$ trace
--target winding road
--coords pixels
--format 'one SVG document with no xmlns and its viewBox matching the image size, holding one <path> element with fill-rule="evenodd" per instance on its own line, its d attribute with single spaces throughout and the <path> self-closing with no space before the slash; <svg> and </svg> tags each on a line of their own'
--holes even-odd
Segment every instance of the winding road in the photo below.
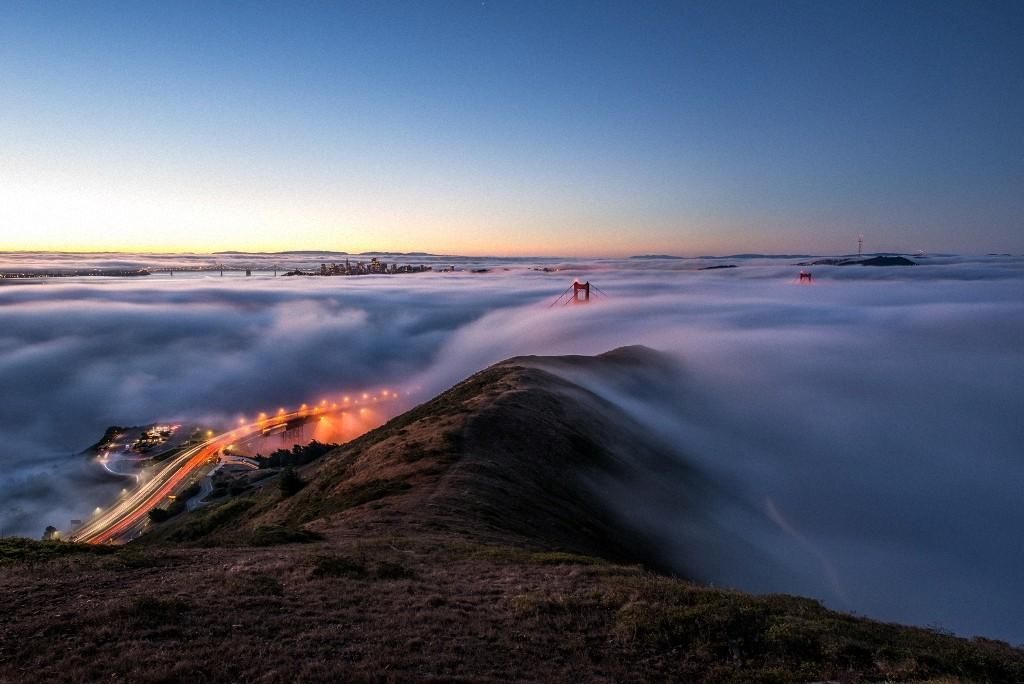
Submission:
<svg viewBox="0 0 1024 684">
<path fill-rule="evenodd" d="M 107 509 L 101 510 L 79 528 L 72 532 L 71 539 L 77 542 L 99 544 L 129 541 L 140 533 L 148 521 L 148 513 L 181 487 L 188 477 L 203 465 L 215 460 L 225 447 L 259 437 L 296 420 L 307 420 L 351 410 L 349 406 L 316 407 L 309 408 L 303 407 L 293 412 L 282 412 L 247 423 L 190 447 L 168 461 L 156 472 L 142 476 L 134 489 L 126 493 Z"/>
</svg>

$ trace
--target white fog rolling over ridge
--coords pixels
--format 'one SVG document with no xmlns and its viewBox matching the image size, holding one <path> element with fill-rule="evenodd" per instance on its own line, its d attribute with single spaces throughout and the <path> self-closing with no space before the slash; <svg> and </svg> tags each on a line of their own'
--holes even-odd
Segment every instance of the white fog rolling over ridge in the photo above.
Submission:
<svg viewBox="0 0 1024 684">
<path fill-rule="evenodd" d="M 211 273 L 122 279 L 0 280 L 0 522 L 5 532 L 37 537 L 45 526 L 84 516 L 122 486 L 76 453 L 98 439 L 108 425 L 238 416 L 351 388 L 419 388 L 410 401 L 422 401 L 488 364 L 516 355 L 594 354 L 640 343 L 672 355 L 679 372 L 623 386 L 615 377 L 575 376 L 571 378 L 616 403 L 726 492 L 707 513 L 714 528 L 703 531 L 663 510 L 640 510 L 631 503 L 644 493 L 607 490 L 609 505 L 663 539 L 666 555 L 679 571 L 717 585 L 809 595 L 841 610 L 1023 643 L 1024 565 L 1024 420 L 1024 257 L 930 257 L 907 267 L 814 266 L 814 284 L 797 285 L 798 259 L 658 260 L 459 260 L 470 272 L 327 278 L 220 277 Z M 595 283 L 608 295 L 586 307 L 548 307 L 575 277 Z M 89 267 L 151 265 L 148 255 L 91 256 Z M 46 268 L 52 255 L 18 255 L 17 264 Z M 276 264 L 276 257 L 237 257 L 237 263 Z M 736 264 L 736 269 L 696 270 L 712 264 Z M 0 255 L 5 271 L 15 257 Z M 688 482 L 667 483 L 683 492 Z"/>
</svg>

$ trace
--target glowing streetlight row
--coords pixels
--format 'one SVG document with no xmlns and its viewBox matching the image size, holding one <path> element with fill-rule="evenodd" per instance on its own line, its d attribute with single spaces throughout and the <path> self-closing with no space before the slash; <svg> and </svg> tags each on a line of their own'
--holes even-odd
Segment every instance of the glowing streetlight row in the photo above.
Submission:
<svg viewBox="0 0 1024 684">
<path fill-rule="evenodd" d="M 222 445 L 229 452 L 238 442 L 251 436 L 250 431 L 254 429 L 258 432 L 265 424 L 276 419 L 280 421 L 294 416 L 304 418 L 319 416 L 319 422 L 328 421 L 330 412 L 348 411 L 366 416 L 373 409 L 360 405 L 396 399 L 404 395 L 384 388 L 377 393 L 364 392 L 359 395 L 345 395 L 338 402 L 325 398 L 312 408 L 304 403 L 296 410 L 290 412 L 283 407 L 278 409 L 275 417 L 270 417 L 267 412 L 260 412 L 256 421 L 249 423 L 244 416 L 239 418 L 238 427 L 223 434 L 215 434 L 214 430 L 206 429 L 206 441 L 183 452 L 157 473 L 139 475 L 136 489 L 122 491 L 117 503 L 108 508 L 96 508 L 87 524 L 77 532 L 82 541 L 102 543 L 120 538 L 146 517 L 145 513 L 156 505 L 197 467 L 216 458 Z M 409 396 L 412 390 L 403 394 Z"/>
<path fill-rule="evenodd" d="M 316 415 L 326 411 L 336 411 L 351 406 L 357 406 L 365 402 L 377 403 L 382 400 L 396 399 L 400 396 L 399 392 L 384 389 L 376 394 L 365 392 L 354 399 L 349 395 L 343 396 L 340 401 L 331 401 L 322 398 L 318 405 L 311 407 L 305 403 L 293 412 L 301 415 L 309 413 Z M 257 424 L 287 415 L 288 411 L 283 407 L 278 409 L 273 417 L 266 412 L 259 412 L 253 422 Z M 242 415 L 238 420 L 238 426 L 244 426 L 250 422 Z M 207 437 L 212 437 L 212 431 L 207 431 Z M 407 395 L 412 393 L 407 391 Z"/>
</svg>

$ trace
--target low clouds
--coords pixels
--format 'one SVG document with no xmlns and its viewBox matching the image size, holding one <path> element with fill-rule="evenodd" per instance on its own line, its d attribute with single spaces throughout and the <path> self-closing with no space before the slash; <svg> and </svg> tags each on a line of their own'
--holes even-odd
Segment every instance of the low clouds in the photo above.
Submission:
<svg viewBox="0 0 1024 684">
<path fill-rule="evenodd" d="M 231 419 L 281 405 L 297 405 L 328 393 L 400 385 L 426 366 L 451 332 L 487 310 L 482 300 L 434 288 L 398 287 L 388 281 L 260 279 L 178 278 L 163 281 L 53 280 L 41 285 L 4 284 L 0 289 L 0 383 L 3 387 L 0 456 L 5 471 L 0 483 L 0 520 L 6 533 L 36 534 L 49 522 L 62 527 L 101 504 L 123 484 L 78 491 L 81 470 L 69 455 L 96 441 L 107 426 L 142 424 L 158 420 Z M 52 496 L 38 496 L 49 481 Z"/>
<path fill-rule="evenodd" d="M 529 269 L 535 262 L 474 261 L 492 272 L 321 279 L 184 277 L 132 280 L 86 280 L 0 285 L 0 465 L 0 518 L 5 530 L 37 536 L 48 522 L 64 527 L 121 486 L 71 454 L 96 440 L 107 425 L 242 414 L 312 400 L 323 393 L 370 387 L 420 388 L 419 401 L 490 363 L 519 354 L 596 354 L 621 345 L 643 344 L 669 352 L 679 360 L 679 373 L 627 387 L 610 378 L 574 378 L 628 410 L 729 491 L 713 513 L 724 542 L 701 536 L 669 513 L 647 514 L 643 522 L 658 530 L 680 569 L 712 582 L 756 590 L 810 594 L 840 609 L 1024 642 L 1015 607 L 1024 602 L 1021 492 L 1024 488 L 1024 425 L 1018 417 L 1024 398 L 1024 258 L 944 258 L 905 268 L 815 267 L 815 285 L 796 285 L 797 267 L 787 260 L 735 259 L 735 270 L 696 271 L 705 262 L 608 260 L 564 264 L 569 270 L 546 274 Z M 590 307 L 546 307 L 579 274 L 611 295 Z M 621 497 L 614 499 L 625 514 L 640 515 Z M 743 559 L 765 558 L 764 568 Z"/>
</svg>

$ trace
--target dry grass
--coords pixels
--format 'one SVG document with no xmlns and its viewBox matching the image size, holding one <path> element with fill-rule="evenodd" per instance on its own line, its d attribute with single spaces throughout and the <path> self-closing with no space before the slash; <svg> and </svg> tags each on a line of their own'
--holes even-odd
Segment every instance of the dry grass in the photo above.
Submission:
<svg viewBox="0 0 1024 684">
<path fill-rule="evenodd" d="M 0 593 L 11 598 L 0 618 L 0 681 L 238 681 L 418 680 L 426 677 L 505 681 L 648 681 L 662 679 L 717 681 L 883 680 L 1018 681 L 1024 676 L 1024 654 L 997 642 L 963 640 L 925 630 L 886 625 L 833 613 L 806 599 L 778 596 L 757 597 L 711 589 L 612 563 L 589 564 L 510 547 L 506 553 L 469 553 L 443 536 L 412 539 L 388 536 L 261 548 L 196 548 L 187 553 L 129 549 L 111 556 L 74 556 L 24 565 L 19 573 L 0 573 Z"/>
<path fill-rule="evenodd" d="M 392 681 L 805 681 L 1024 681 L 1024 653 L 996 641 L 959 639 L 930 631 L 883 624 L 828 611 L 814 601 L 788 596 L 755 596 L 703 587 L 642 569 L 648 547 L 634 539 L 591 498 L 576 476 L 584 467 L 613 473 L 625 439 L 631 458 L 657 459 L 630 435 L 609 434 L 607 408 L 576 392 L 541 372 L 505 365 L 488 371 L 303 469 L 309 486 L 286 500 L 272 490 L 241 497 L 169 523 L 148 539 L 116 551 L 23 542 L 0 548 L 0 681 L 255 682 Z"/>
</svg>

